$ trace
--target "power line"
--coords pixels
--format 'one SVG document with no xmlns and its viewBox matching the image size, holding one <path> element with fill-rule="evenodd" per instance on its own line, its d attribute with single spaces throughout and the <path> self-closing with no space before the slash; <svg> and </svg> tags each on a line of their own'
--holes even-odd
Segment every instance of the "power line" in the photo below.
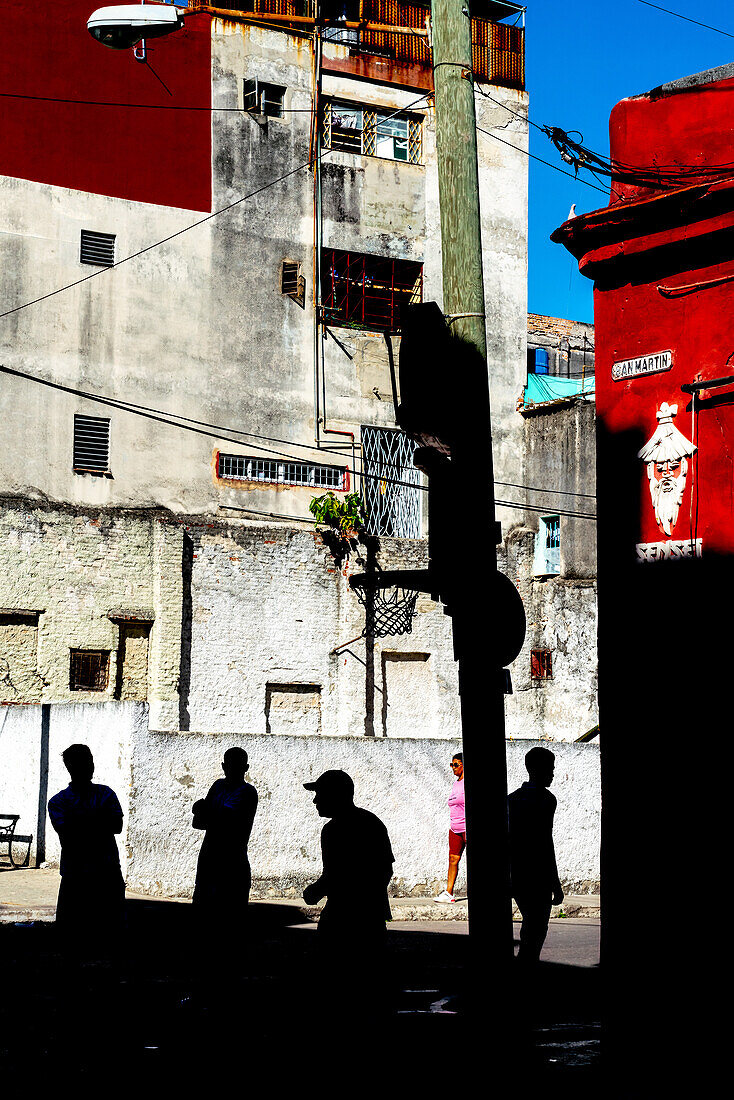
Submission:
<svg viewBox="0 0 734 1100">
<path fill-rule="evenodd" d="M 188 105 L 172 104 L 163 103 L 159 104 L 131 103 L 110 101 L 103 101 L 34 95 L 22 93 L 0 92 L 0 98 L 17 99 L 59 104 L 136 109 L 165 110 L 216 113 L 238 113 L 244 117 L 249 113 L 245 108 L 235 107 L 223 107 Z M 280 107 L 282 113 L 300 113 L 313 114 L 313 108 L 290 108 Z"/>
<path fill-rule="evenodd" d="M 549 167 L 575 181 L 593 189 L 607 196 L 607 191 L 581 178 L 574 176 L 555 165 L 525 150 L 520 148 L 490 132 L 478 126 L 475 128 L 480 132 L 508 146 L 518 152 Z"/>
<path fill-rule="evenodd" d="M 1 313 L 1 319 L 62 293 L 119 267 L 123 264 L 167 243 L 229 211 L 243 202 L 248 200 L 294 175 L 311 165 L 312 161 L 307 160 L 276 179 L 272 180 L 251 192 L 238 198 L 231 203 L 205 216 L 160 240 L 153 243 L 108 266 L 99 269 L 75 281 Z M 376 129 L 386 121 L 410 109 L 430 97 L 434 93 L 425 93 L 409 104 L 396 110 L 363 129 L 367 130 Z M 320 153 L 319 161 L 334 150 L 328 149 Z"/>
<path fill-rule="evenodd" d="M 17 377 L 125 412 L 210 438 L 227 441 L 241 447 L 244 440 L 231 437 L 238 434 L 253 440 L 257 449 L 276 458 L 294 462 L 294 455 L 263 446 L 261 441 L 310 451 L 317 454 L 330 453 L 343 458 L 342 452 L 248 432 L 243 430 L 219 426 L 130 402 L 93 393 L 38 377 L 0 364 L 0 372 Z M 404 481 L 382 473 L 369 473 L 362 469 L 354 471 L 363 478 L 427 492 L 427 486 L 417 483 Z M 589 494 L 580 494 L 502 482 L 497 481 L 496 485 L 519 488 L 526 491 L 594 498 Z M 547 507 L 502 501 L 507 507 L 537 511 L 548 511 Z M 592 514 L 568 509 L 561 513 L 573 517 L 593 518 Z M 397 464 L 386 462 L 384 468 L 397 470 L 402 469 Z"/>
<path fill-rule="evenodd" d="M 728 32 L 716 27 L 701 22 L 650 2 L 650 0 L 639 0 L 639 2 L 678 18 L 721 34 L 730 38 L 734 38 L 734 34 Z"/>
</svg>

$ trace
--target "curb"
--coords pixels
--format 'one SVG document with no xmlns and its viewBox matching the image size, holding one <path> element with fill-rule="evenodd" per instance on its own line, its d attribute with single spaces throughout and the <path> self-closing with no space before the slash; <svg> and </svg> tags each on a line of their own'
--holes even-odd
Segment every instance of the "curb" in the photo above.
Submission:
<svg viewBox="0 0 734 1100">
<path fill-rule="evenodd" d="M 393 922 L 448 921 L 468 921 L 468 907 L 466 898 L 460 898 L 454 903 L 446 904 L 436 903 L 430 898 L 390 898 L 390 904 Z M 56 906 L 45 904 L 17 905 L 2 903 L 0 907 L 0 925 L 55 921 Z M 567 896 L 561 906 L 553 907 L 550 919 L 580 918 L 600 919 L 600 895 Z M 297 898 L 270 898 L 252 899 L 251 905 L 275 904 L 292 907 L 311 921 L 317 922 L 321 912 L 321 906 L 307 906 Z M 191 899 L 174 898 L 170 899 L 131 893 L 127 895 L 128 900 L 167 901 L 189 904 Z M 520 920 L 519 910 L 513 905 L 513 919 Z"/>
</svg>

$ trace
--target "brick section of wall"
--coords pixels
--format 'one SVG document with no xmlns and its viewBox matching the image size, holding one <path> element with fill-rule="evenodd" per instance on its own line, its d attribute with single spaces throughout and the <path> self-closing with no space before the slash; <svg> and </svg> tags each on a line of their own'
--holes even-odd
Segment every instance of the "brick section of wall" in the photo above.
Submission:
<svg viewBox="0 0 734 1100">
<path fill-rule="evenodd" d="M 107 511 L 15 502 L 0 507 L 0 604 L 6 619 L 2 657 L 7 664 L 7 674 L 17 691 L 7 701 L 21 704 L 42 701 L 97 702 L 113 698 L 118 684 L 118 658 L 120 650 L 120 626 L 116 616 L 121 608 L 136 609 L 154 621 L 151 651 L 150 698 L 160 701 L 171 701 L 178 727 L 177 679 L 180 660 L 181 614 L 181 527 L 156 513 Z M 105 692 L 70 691 L 70 649 L 110 651 L 109 680 Z M 22 638 L 8 626 L 14 609 L 38 615 L 35 649 L 27 629 Z"/>
</svg>

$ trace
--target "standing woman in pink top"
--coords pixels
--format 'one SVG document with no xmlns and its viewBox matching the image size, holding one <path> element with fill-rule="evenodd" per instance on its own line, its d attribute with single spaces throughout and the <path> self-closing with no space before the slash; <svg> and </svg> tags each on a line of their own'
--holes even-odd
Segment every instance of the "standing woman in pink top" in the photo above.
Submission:
<svg viewBox="0 0 734 1100">
<path fill-rule="evenodd" d="M 453 893 L 458 872 L 461 857 L 466 846 L 466 829 L 465 814 L 463 753 L 458 753 L 452 758 L 451 765 L 454 776 L 454 782 L 448 801 L 450 813 L 449 844 L 449 860 L 447 886 L 434 900 L 439 903 L 452 903 L 456 900 Z"/>
</svg>

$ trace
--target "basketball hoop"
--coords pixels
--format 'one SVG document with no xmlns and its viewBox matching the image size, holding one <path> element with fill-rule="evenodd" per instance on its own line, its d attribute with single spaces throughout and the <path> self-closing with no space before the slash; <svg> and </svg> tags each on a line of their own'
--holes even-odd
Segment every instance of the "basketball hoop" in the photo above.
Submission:
<svg viewBox="0 0 734 1100">
<path fill-rule="evenodd" d="M 425 590 L 424 578 L 425 572 L 410 570 L 378 571 L 356 575 L 350 578 L 349 583 L 365 610 L 365 625 L 362 636 L 373 637 L 384 637 L 411 633 L 416 604 L 419 591 Z M 415 588 L 411 585 L 416 581 Z"/>
</svg>

